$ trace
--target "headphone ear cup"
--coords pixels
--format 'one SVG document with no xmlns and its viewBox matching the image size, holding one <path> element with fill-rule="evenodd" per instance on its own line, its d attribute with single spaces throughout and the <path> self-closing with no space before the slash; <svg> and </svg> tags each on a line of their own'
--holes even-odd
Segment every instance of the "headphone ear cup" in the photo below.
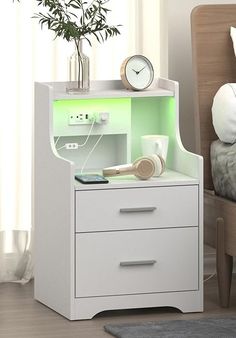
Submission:
<svg viewBox="0 0 236 338">
<path fill-rule="evenodd" d="M 151 157 L 147 156 L 148 157 L 143 157 L 139 158 L 134 161 L 133 166 L 135 168 L 134 175 L 140 179 L 146 180 L 153 176 L 155 172 L 155 162 Z"/>
<path fill-rule="evenodd" d="M 154 161 L 155 165 L 155 171 L 154 176 L 159 176 L 164 172 L 165 168 L 165 162 L 163 158 L 160 155 L 154 154 L 147 156 Z"/>
</svg>

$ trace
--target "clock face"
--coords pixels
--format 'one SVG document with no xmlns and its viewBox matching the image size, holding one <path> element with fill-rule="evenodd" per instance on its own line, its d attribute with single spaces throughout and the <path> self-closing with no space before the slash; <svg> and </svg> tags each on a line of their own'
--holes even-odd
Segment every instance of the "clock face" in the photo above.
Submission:
<svg viewBox="0 0 236 338">
<path fill-rule="evenodd" d="M 154 75 L 153 67 L 150 61 L 145 57 L 141 55 L 136 55 L 126 59 L 124 73 L 126 85 L 129 89 L 141 90 L 147 88 L 152 83 Z"/>
</svg>

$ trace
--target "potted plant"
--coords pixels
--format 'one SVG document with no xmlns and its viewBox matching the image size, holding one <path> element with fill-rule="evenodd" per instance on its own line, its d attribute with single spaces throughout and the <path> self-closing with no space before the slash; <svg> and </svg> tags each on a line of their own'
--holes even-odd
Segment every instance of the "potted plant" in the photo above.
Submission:
<svg viewBox="0 0 236 338">
<path fill-rule="evenodd" d="M 40 11 L 32 17 L 39 20 L 41 27 L 46 26 L 47 28 L 55 33 L 55 38 L 60 37 L 67 40 L 68 42 L 73 41 L 75 45 L 75 52 L 70 61 L 70 81 L 73 86 L 68 88 L 68 92 L 86 91 L 89 90 L 89 61 L 88 57 L 84 55 L 82 47 L 82 42 L 87 41 L 92 47 L 91 38 L 93 35 L 99 43 L 103 42 L 109 38 L 121 34 L 118 28 L 120 25 L 115 26 L 107 24 L 107 15 L 110 10 L 105 5 L 111 0 L 92 0 L 88 1 L 84 0 L 36 0 L 39 6 L 43 7 L 47 10 L 46 13 Z"/>
</svg>

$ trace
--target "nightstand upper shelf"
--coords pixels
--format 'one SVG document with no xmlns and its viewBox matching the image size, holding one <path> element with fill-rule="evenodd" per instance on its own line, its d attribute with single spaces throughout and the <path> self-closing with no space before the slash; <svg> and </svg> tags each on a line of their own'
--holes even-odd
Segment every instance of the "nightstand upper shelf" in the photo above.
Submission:
<svg viewBox="0 0 236 338">
<path fill-rule="evenodd" d="M 108 81 L 92 81 L 90 91 L 76 95 L 66 94 L 66 83 L 46 83 L 50 86 L 53 86 L 53 100 L 76 100 L 81 99 L 104 98 L 110 98 L 141 97 L 163 97 L 174 96 L 174 86 L 171 90 L 166 89 L 166 79 L 156 79 L 151 87 L 145 90 L 141 91 L 130 91 L 124 88 L 120 80 Z"/>
</svg>

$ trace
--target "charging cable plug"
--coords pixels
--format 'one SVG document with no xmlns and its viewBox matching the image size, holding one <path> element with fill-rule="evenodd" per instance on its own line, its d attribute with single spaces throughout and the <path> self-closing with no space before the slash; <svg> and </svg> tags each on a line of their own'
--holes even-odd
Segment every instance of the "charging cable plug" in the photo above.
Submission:
<svg viewBox="0 0 236 338">
<path fill-rule="evenodd" d="M 69 150 L 73 150 L 78 149 L 79 146 L 78 143 L 66 143 L 65 146 L 66 149 Z"/>
<path fill-rule="evenodd" d="M 109 113 L 107 112 L 95 112 L 94 115 L 95 123 L 98 124 L 107 124 L 109 120 Z"/>
<path fill-rule="evenodd" d="M 105 124 L 103 123 L 107 123 L 109 120 L 109 113 L 107 112 L 100 112 L 99 115 L 99 122 Z"/>
<path fill-rule="evenodd" d="M 89 123 L 91 123 L 93 126 L 96 122 L 96 113 L 89 113 L 88 115 L 88 119 Z"/>
</svg>

